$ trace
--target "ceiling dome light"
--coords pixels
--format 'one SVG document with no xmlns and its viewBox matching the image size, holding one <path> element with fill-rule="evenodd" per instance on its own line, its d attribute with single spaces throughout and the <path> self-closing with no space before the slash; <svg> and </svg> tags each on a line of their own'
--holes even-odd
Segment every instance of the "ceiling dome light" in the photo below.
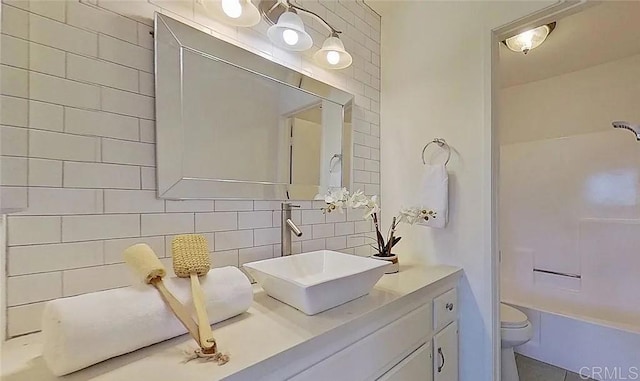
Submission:
<svg viewBox="0 0 640 381">
<path fill-rule="evenodd" d="M 261 19 L 260 13 L 256 6 L 249 0 L 198 0 L 197 3 L 202 4 L 207 14 L 217 20 L 229 25 L 244 27 L 251 27 L 257 25 Z"/>
<path fill-rule="evenodd" d="M 553 23 L 544 25 L 531 29 L 512 37 L 506 39 L 503 43 L 511 50 L 515 52 L 521 52 L 526 54 L 531 50 L 541 45 L 546 39 L 551 32 L 555 29 L 556 24 L 554 21 Z"/>
<path fill-rule="evenodd" d="M 313 42 L 310 35 L 305 31 L 303 22 L 298 15 L 290 11 L 285 11 L 279 18 L 276 24 L 275 24 L 268 28 L 267 34 L 272 43 L 284 49 L 295 51 L 303 51 L 308 49 L 312 46 Z"/>
<path fill-rule="evenodd" d="M 324 68 L 331 69 L 342 69 L 351 65 L 352 61 L 352 56 L 346 51 L 342 42 L 337 36 L 337 34 L 335 34 L 325 40 L 321 49 L 314 54 L 314 59 L 317 64 Z"/>
</svg>

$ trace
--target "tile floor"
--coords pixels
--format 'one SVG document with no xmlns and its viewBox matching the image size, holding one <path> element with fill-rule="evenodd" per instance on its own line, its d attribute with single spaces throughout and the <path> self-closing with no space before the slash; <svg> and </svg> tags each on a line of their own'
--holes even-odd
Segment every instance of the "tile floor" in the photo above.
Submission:
<svg viewBox="0 0 640 381">
<path fill-rule="evenodd" d="M 571 381 L 594 380 L 581 378 L 580 375 L 552 365 L 544 363 L 522 355 L 516 354 L 516 361 L 518 370 L 520 377 L 520 381 Z"/>
</svg>

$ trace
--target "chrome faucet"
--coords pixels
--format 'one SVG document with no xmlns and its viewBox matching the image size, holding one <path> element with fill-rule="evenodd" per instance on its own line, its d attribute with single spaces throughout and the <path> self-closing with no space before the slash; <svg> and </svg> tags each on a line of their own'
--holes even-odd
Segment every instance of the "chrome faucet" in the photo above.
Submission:
<svg viewBox="0 0 640 381">
<path fill-rule="evenodd" d="M 291 232 L 293 232 L 297 237 L 301 237 L 303 233 L 302 232 L 291 219 L 291 212 L 292 208 L 299 208 L 299 205 L 293 205 L 290 203 L 282 203 L 281 208 L 281 256 L 287 256 L 292 254 L 292 247 Z"/>
</svg>

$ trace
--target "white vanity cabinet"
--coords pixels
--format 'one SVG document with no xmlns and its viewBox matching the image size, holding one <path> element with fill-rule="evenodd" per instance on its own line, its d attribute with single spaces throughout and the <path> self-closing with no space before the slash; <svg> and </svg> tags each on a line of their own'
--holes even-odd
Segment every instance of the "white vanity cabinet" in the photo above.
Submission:
<svg viewBox="0 0 640 381">
<path fill-rule="evenodd" d="M 457 293 L 455 288 L 429 299 L 426 303 L 392 322 L 368 335 L 289 379 L 297 381 L 316 381 L 320 380 L 343 381 L 458 381 Z"/>
</svg>

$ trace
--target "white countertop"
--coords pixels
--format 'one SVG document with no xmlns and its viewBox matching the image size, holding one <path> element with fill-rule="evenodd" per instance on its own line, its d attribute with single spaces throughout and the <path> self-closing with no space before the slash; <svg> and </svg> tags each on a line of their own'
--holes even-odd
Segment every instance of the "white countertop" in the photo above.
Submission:
<svg viewBox="0 0 640 381">
<path fill-rule="evenodd" d="M 427 266 L 404 264 L 398 274 L 385 275 L 368 295 L 313 316 L 308 316 L 268 296 L 256 285 L 253 304 L 247 312 L 213 326 L 214 335 L 220 349 L 231 356 L 230 362 L 222 366 L 212 362 L 200 362 L 196 360 L 184 363 L 185 355 L 183 351 L 196 348 L 197 344 L 185 335 L 103 362 L 61 378 L 51 375 L 40 355 L 42 347 L 40 334 L 32 334 L 7 341 L 2 346 L 0 369 L 3 381 L 43 381 L 63 379 L 73 381 L 112 381 L 150 379 L 156 381 L 171 380 L 208 381 L 233 378 L 241 374 L 247 379 L 254 379 L 255 375 L 275 370 L 291 356 L 291 350 L 296 350 L 309 341 L 336 332 L 341 327 L 360 319 L 375 318 L 375 313 L 386 307 L 394 308 L 401 305 L 405 296 L 460 276 L 461 269 L 449 266 Z"/>
</svg>

